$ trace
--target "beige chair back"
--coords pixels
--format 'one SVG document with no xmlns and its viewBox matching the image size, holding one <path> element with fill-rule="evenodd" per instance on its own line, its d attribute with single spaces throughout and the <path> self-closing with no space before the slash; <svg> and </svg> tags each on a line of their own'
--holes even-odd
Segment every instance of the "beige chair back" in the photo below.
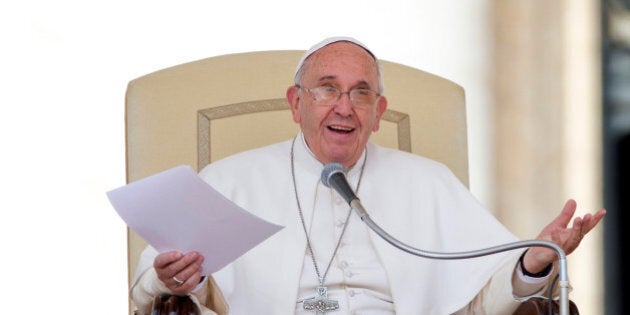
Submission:
<svg viewBox="0 0 630 315">
<path fill-rule="evenodd" d="M 138 78 L 129 83 L 126 96 L 127 181 L 131 182 L 182 164 L 189 165 L 200 169 L 210 162 L 244 150 L 290 139 L 298 132 L 299 126 L 293 122 L 284 96 L 287 87 L 293 83 L 293 73 L 303 51 L 265 51 L 213 57 L 168 68 Z M 398 148 L 437 160 L 445 164 L 467 185 L 468 179 L 465 101 L 463 89 L 452 82 L 434 75 L 399 64 L 382 61 L 385 94 L 389 101 L 380 130 L 372 136 L 372 141 L 388 147 Z M 139 256 L 146 243 L 134 233 L 129 232 L 129 279 L 135 270 Z"/>
</svg>

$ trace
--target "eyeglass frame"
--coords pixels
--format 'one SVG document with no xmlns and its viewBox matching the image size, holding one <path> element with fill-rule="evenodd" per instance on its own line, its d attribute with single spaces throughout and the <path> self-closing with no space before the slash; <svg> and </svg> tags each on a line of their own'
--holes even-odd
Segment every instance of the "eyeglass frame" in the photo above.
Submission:
<svg viewBox="0 0 630 315">
<path fill-rule="evenodd" d="M 337 91 L 338 94 L 335 100 L 331 99 L 330 102 L 335 102 L 339 100 L 343 94 L 347 94 L 350 101 L 353 106 L 364 107 L 368 107 L 374 104 L 381 95 L 380 93 L 370 89 L 364 88 L 354 88 L 347 91 L 342 91 L 341 89 L 331 86 L 318 86 L 311 88 L 307 88 L 298 84 L 294 84 L 298 89 L 308 91 L 313 97 L 314 101 L 318 102 L 324 102 L 321 100 L 319 100 L 314 96 L 318 93 L 313 93 L 313 90 L 330 89 Z M 374 102 L 368 103 L 358 103 L 352 98 L 351 93 L 356 91 L 369 91 L 370 93 L 374 93 L 375 99 L 374 97 Z"/>
</svg>

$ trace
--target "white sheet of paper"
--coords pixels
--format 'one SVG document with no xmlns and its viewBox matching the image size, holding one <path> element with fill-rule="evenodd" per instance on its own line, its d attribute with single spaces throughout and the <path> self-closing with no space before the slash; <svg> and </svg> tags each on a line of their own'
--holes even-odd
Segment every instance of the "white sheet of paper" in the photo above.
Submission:
<svg viewBox="0 0 630 315">
<path fill-rule="evenodd" d="M 203 265 L 205 275 L 217 271 L 278 231 L 283 227 L 263 220 L 251 214 L 225 197 L 201 179 L 190 166 L 182 165 L 107 192 L 109 200 L 126 224 L 159 252 L 178 250 L 182 252 L 197 251 L 206 257 Z"/>
</svg>

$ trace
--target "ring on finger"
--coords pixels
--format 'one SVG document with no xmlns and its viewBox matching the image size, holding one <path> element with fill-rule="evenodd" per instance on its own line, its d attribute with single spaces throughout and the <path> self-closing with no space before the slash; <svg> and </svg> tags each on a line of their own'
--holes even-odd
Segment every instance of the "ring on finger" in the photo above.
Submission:
<svg viewBox="0 0 630 315">
<path fill-rule="evenodd" d="M 184 281 L 180 280 L 175 276 L 173 276 L 172 279 L 176 286 L 178 286 L 178 287 L 183 285 L 184 283 Z"/>
</svg>

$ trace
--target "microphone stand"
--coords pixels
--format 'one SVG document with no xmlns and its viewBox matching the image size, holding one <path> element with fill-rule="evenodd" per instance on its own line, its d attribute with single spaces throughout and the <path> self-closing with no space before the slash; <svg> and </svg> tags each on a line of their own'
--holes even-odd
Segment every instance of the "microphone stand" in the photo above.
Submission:
<svg viewBox="0 0 630 315">
<path fill-rule="evenodd" d="M 558 284 L 560 289 L 560 315 L 569 315 L 569 300 L 568 296 L 569 284 L 567 270 L 566 255 L 564 251 L 561 247 L 554 243 L 546 241 L 531 240 L 527 241 L 520 241 L 477 250 L 453 253 L 444 253 L 428 251 L 417 249 L 401 242 L 389 234 L 377 225 L 369 216 L 357 198 L 353 198 L 349 203 L 365 224 L 387 242 L 396 247 L 408 253 L 425 258 L 446 260 L 465 259 L 473 258 L 521 248 L 536 246 L 549 248 L 553 250 L 557 253 L 559 260 L 559 280 Z"/>
</svg>

